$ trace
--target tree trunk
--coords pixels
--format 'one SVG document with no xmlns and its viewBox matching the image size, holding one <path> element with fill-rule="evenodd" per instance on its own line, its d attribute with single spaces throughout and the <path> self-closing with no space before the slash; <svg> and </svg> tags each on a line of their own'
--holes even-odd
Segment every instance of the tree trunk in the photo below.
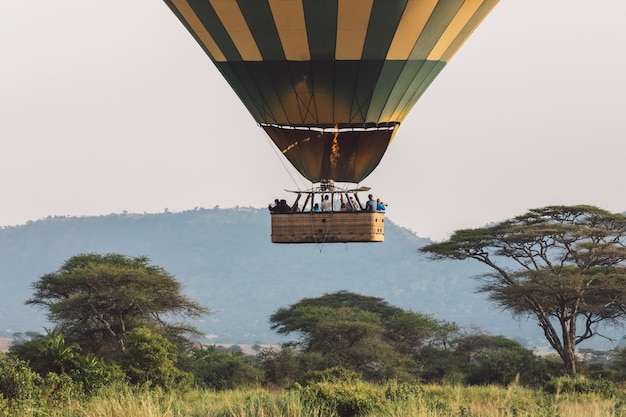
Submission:
<svg viewBox="0 0 626 417">
<path fill-rule="evenodd" d="M 563 352 L 562 359 L 564 363 L 564 367 L 567 373 L 571 376 L 576 376 L 576 375 L 575 350 L 573 349 L 565 349 Z"/>
<path fill-rule="evenodd" d="M 575 348 L 576 344 L 575 327 L 572 330 L 571 325 L 572 321 L 565 318 L 559 318 L 559 328 L 554 328 L 543 311 L 536 312 L 536 316 L 547 340 L 557 353 L 562 360 L 564 365 L 564 369 L 570 376 L 576 376 Z M 566 317 L 562 313 L 560 317 Z M 559 332 L 560 330 L 561 338 L 559 338 Z"/>
<path fill-rule="evenodd" d="M 561 319 L 560 322 L 562 330 L 563 348 L 561 356 L 564 363 L 565 371 L 571 376 L 576 376 L 575 349 L 576 343 L 575 334 L 576 328 L 573 320 Z"/>
</svg>

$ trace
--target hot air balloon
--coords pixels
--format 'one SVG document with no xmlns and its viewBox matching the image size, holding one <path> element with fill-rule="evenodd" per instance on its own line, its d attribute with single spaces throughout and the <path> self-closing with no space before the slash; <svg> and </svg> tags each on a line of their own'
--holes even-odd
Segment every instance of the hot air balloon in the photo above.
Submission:
<svg viewBox="0 0 626 417">
<path fill-rule="evenodd" d="M 254 119 L 265 131 L 279 150 L 303 177 L 316 184 L 318 192 L 333 192 L 332 185 L 336 182 L 359 184 L 375 169 L 407 114 L 447 63 L 499 0 L 164 0 L 210 58 L 241 100 Z M 358 241 L 381 241 L 367 232 L 365 237 L 354 237 Z M 303 237 L 284 238 L 294 241 L 311 241 Z M 354 241 L 344 236 L 336 241 Z"/>
</svg>

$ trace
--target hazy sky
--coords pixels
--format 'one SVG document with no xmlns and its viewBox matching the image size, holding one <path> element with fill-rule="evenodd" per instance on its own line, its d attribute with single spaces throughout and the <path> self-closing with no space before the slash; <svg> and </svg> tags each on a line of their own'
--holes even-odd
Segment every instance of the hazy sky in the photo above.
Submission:
<svg viewBox="0 0 626 417">
<path fill-rule="evenodd" d="M 265 206 L 286 189 L 311 185 L 297 177 L 295 183 L 271 144 L 196 42 L 161 0 L 7 0 L 0 2 L 0 225 L 16 225 L 51 215 L 92 215 L 127 212 L 179 211 L 201 207 Z M 556 204 L 592 204 L 617 213 L 626 210 L 624 178 L 626 151 L 626 29 L 626 0 L 502 0 L 426 92 L 404 122 L 377 170 L 362 182 L 389 204 L 387 217 L 421 236 L 441 240 L 458 228 L 477 227 L 524 213 L 527 209 Z"/>
</svg>

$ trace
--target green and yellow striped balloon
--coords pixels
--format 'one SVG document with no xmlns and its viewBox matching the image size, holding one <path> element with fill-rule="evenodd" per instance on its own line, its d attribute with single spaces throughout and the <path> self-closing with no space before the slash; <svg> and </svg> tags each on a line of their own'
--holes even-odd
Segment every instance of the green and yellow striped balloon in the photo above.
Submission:
<svg viewBox="0 0 626 417">
<path fill-rule="evenodd" d="M 267 133 L 283 154 L 304 177 L 314 183 L 327 179 L 342 182 L 358 183 L 370 174 L 378 164 L 402 121 L 432 81 L 499 0 L 164 0 L 191 33 L 227 80 L 256 121 Z"/>
</svg>

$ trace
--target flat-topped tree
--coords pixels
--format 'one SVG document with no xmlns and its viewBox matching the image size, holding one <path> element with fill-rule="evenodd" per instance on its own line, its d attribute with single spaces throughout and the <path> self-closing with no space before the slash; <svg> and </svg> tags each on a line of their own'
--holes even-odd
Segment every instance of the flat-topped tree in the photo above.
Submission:
<svg viewBox="0 0 626 417">
<path fill-rule="evenodd" d="M 382 379 L 417 374 L 414 354 L 426 344 L 444 333 L 456 330 L 456 326 L 452 323 L 437 320 L 426 314 L 415 312 L 390 305 L 381 298 L 373 297 L 345 291 L 340 291 L 314 298 L 305 298 L 290 306 L 278 309 L 270 318 L 271 328 L 281 334 L 299 334 L 299 341 L 288 343 L 299 347 L 302 352 L 320 354 L 328 367 L 339 366 L 361 373 L 368 379 Z"/>
<path fill-rule="evenodd" d="M 621 214 L 614 214 L 593 206 L 579 205 L 575 206 L 551 206 L 530 210 L 525 214 L 484 228 L 458 230 L 447 240 L 422 247 L 420 251 L 436 260 L 451 259 L 474 259 L 488 266 L 492 271 L 481 276 L 479 291 L 487 293 L 490 300 L 503 309 L 508 310 L 518 317 L 526 316 L 535 318 L 542 329 L 546 339 L 563 360 L 565 370 L 572 375 L 576 374 L 575 349 L 578 344 L 595 336 L 600 336 L 601 323 L 615 323 L 626 315 L 626 217 Z"/>
<path fill-rule="evenodd" d="M 34 296 L 25 303 L 47 307 L 49 320 L 57 325 L 57 330 L 65 335 L 68 340 L 78 342 L 83 350 L 104 356 L 125 350 L 126 335 L 135 328 L 144 327 L 155 329 L 173 341 L 184 341 L 186 335 L 199 333 L 188 324 L 167 322 L 175 315 L 196 318 L 208 313 L 209 310 L 181 294 L 181 285 L 174 277 L 162 268 L 150 264 L 148 257 L 130 257 L 119 254 L 104 254 L 88 253 L 74 256 L 68 260 L 55 272 L 46 274 L 33 284 Z"/>
</svg>

